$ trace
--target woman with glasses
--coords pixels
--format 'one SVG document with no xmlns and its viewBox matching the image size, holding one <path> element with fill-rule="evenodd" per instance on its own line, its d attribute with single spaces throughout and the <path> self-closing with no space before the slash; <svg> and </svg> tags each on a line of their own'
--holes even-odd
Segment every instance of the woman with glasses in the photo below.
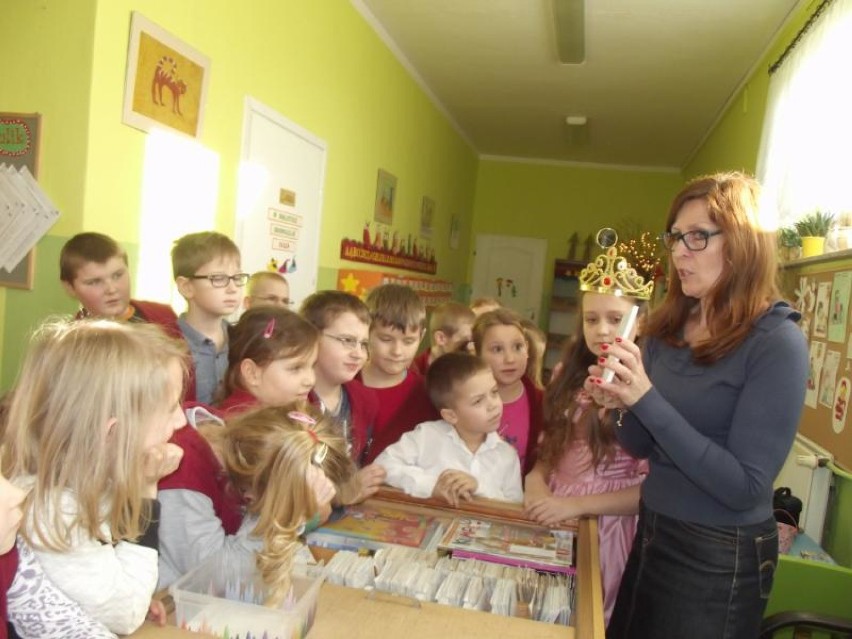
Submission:
<svg viewBox="0 0 852 639">
<path fill-rule="evenodd" d="M 776 236 L 758 226 L 759 187 L 753 179 L 735 172 L 699 178 L 689 183 L 674 199 L 661 240 L 670 253 L 668 287 L 665 299 L 648 320 L 643 353 L 629 339 L 615 340 L 585 386 L 601 404 L 615 409 L 618 440 L 632 455 L 648 459 L 650 471 L 642 487 L 637 532 L 607 633 L 607 637 L 749 638 L 757 636 L 779 553 L 772 507 L 772 484 L 792 445 L 804 397 L 808 358 L 805 341 L 796 324 L 800 315 L 781 300 L 777 289 Z M 615 378 L 609 384 L 601 378 L 604 369 L 613 369 Z"/>
</svg>

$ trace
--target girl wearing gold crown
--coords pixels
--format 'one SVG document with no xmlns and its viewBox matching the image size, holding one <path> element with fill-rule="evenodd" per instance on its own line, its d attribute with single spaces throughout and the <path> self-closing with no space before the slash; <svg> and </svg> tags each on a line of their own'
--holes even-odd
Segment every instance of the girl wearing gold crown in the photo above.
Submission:
<svg viewBox="0 0 852 639">
<path fill-rule="evenodd" d="M 648 319 L 642 353 L 630 339 L 605 348 L 609 356 L 602 367 L 593 367 L 585 387 L 603 405 L 617 409 L 617 437 L 626 450 L 649 461 L 649 473 L 642 485 L 637 532 L 608 629 L 607 637 L 750 638 L 758 635 L 778 556 L 777 528 L 772 509 L 773 482 L 792 445 L 804 398 L 809 356 L 804 338 L 796 323 L 800 315 L 781 300 L 777 289 L 776 236 L 758 226 L 758 184 L 751 178 L 735 172 L 692 180 L 674 199 L 661 240 L 670 253 L 668 291 L 662 304 Z M 606 368 L 615 373 L 611 383 L 602 378 Z"/>
<path fill-rule="evenodd" d="M 580 273 L 580 288 L 583 292 L 578 328 L 561 361 L 558 374 L 547 389 L 544 398 L 545 428 L 535 467 L 526 478 L 525 503 L 527 516 L 543 525 L 551 526 L 579 516 L 598 515 L 601 574 L 604 592 L 604 614 L 608 621 L 614 606 L 618 588 L 635 532 L 639 500 L 639 485 L 647 472 L 647 463 L 626 453 L 616 442 L 614 419 L 583 388 L 589 367 L 605 357 L 604 346 L 613 343 L 624 318 L 644 308 L 653 288 L 611 246 Z M 599 233 L 599 244 L 609 244 L 601 240 L 612 230 L 606 229 Z M 634 324 L 628 338 L 635 339 L 636 329 Z"/>
</svg>

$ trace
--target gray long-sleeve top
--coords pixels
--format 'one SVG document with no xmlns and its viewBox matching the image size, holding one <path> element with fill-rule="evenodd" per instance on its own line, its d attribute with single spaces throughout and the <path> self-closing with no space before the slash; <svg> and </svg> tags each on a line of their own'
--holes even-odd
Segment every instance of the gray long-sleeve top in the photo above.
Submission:
<svg viewBox="0 0 852 639">
<path fill-rule="evenodd" d="M 676 348 L 656 339 L 648 339 L 642 360 L 653 386 L 624 416 L 623 427 L 617 430 L 621 445 L 635 456 L 649 459 L 650 472 L 641 488 L 642 500 L 650 509 L 673 518 L 709 525 L 748 525 L 771 518 L 773 482 L 785 460 L 794 439 L 803 404 L 808 367 L 808 355 L 806 341 L 796 324 L 800 314 L 781 301 L 759 318 L 743 344 L 722 359 L 709 366 L 695 364 L 689 347 Z"/>
</svg>

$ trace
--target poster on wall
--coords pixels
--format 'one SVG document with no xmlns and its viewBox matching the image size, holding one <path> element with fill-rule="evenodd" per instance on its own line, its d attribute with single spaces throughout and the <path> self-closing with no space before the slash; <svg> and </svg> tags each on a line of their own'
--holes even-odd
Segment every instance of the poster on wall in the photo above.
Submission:
<svg viewBox="0 0 852 639">
<path fill-rule="evenodd" d="M 17 113 L 0 113 L 0 163 L 18 170 L 25 167 L 34 178 L 38 176 L 38 156 L 41 128 L 41 115 L 34 113 L 27 114 Z M 9 264 L 9 269 L 0 266 L 0 286 L 30 290 L 33 286 L 34 268 L 34 248 L 14 265 Z M 11 221 L 11 203 L 4 215 L 0 215 L 0 230 L 7 238 L 9 232 L 8 225 Z M 4 211 L 4 206 L 0 204 L 0 212 Z"/>
<path fill-rule="evenodd" d="M 378 169 L 377 185 L 374 212 L 374 220 L 376 223 L 389 225 L 393 224 L 394 205 L 396 196 L 397 178 L 393 175 L 382 169 Z"/>
<path fill-rule="evenodd" d="M 164 126 L 196 138 L 201 135 L 206 97 L 210 72 L 210 59 L 138 12 L 132 12 L 124 95 L 123 123 L 147 132 L 157 125 Z"/>
<path fill-rule="evenodd" d="M 271 109 L 251 98 L 247 98 L 244 127 L 242 165 L 239 182 L 236 240 L 241 252 L 243 271 L 250 273 L 267 270 L 279 272 L 286 277 L 290 286 L 290 297 L 296 306 L 316 290 L 326 147 L 326 143 Z"/>
<path fill-rule="evenodd" d="M 805 397 L 804 401 L 805 405 L 811 408 L 816 408 L 817 404 L 817 388 L 821 376 L 825 354 L 825 343 L 815 341 L 810 343 L 809 358 L 809 366 Z"/>
<path fill-rule="evenodd" d="M 421 238 L 432 239 L 435 208 L 435 201 L 425 195 L 422 199 L 421 208 L 420 231 Z"/>
<path fill-rule="evenodd" d="M 337 289 L 364 298 L 371 289 L 377 286 L 385 284 L 398 284 L 407 286 L 415 290 L 426 306 L 430 308 L 453 299 L 454 283 L 444 280 L 357 269 L 342 268 L 338 270 Z"/>
<path fill-rule="evenodd" d="M 817 290 L 815 315 L 814 316 L 813 337 L 825 339 L 827 336 L 827 332 L 829 312 L 829 301 L 832 282 L 820 282 Z"/>
<path fill-rule="evenodd" d="M 848 271 L 836 273 L 833 279 L 829 317 L 828 339 L 832 342 L 844 343 L 846 337 L 847 321 L 850 293 L 850 285 L 852 285 L 852 272 Z"/>
</svg>

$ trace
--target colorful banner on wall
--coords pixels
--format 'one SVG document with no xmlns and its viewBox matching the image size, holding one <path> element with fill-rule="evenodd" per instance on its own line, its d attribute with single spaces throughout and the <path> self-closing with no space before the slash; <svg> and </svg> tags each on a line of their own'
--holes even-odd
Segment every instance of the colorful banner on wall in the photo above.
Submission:
<svg viewBox="0 0 852 639">
<path fill-rule="evenodd" d="M 434 249 L 423 246 L 418 246 L 416 239 L 412 240 L 410 234 L 407 242 L 401 238 L 398 232 L 394 232 L 391 240 L 389 228 L 377 231 L 376 240 L 370 241 L 369 226 L 365 226 L 362 242 L 346 238 L 341 241 L 340 258 L 347 260 L 431 274 L 436 273 L 437 269 Z"/>
<path fill-rule="evenodd" d="M 445 302 L 452 300 L 455 287 L 452 282 L 442 280 L 401 275 L 374 271 L 347 269 L 338 269 L 337 289 L 354 294 L 363 299 L 373 287 L 385 284 L 399 284 L 408 286 L 415 290 L 428 308 L 433 307 Z"/>
</svg>

